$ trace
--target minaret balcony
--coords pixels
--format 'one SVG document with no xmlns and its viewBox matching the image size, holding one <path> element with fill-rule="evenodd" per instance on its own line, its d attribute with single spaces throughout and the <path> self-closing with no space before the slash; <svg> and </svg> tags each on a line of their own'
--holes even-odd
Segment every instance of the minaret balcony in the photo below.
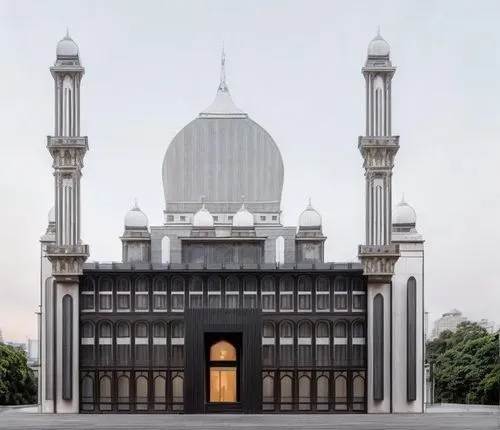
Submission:
<svg viewBox="0 0 500 430">
<path fill-rule="evenodd" d="M 47 255 L 49 258 L 53 256 L 54 257 L 62 256 L 67 257 L 72 257 L 78 258 L 84 256 L 89 256 L 89 247 L 87 244 L 69 245 L 65 245 L 49 244 L 47 247 Z"/>
<path fill-rule="evenodd" d="M 47 147 L 50 148 L 82 148 L 88 150 L 88 136 L 47 136 Z"/>
<path fill-rule="evenodd" d="M 365 147 L 375 148 L 398 147 L 399 149 L 399 136 L 360 136 L 358 140 L 358 148 Z"/>
</svg>

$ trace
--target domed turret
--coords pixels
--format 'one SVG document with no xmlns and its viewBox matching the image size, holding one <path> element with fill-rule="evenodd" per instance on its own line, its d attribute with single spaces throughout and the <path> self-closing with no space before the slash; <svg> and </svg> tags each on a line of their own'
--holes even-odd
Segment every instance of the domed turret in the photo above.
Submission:
<svg viewBox="0 0 500 430">
<path fill-rule="evenodd" d="M 68 30 L 65 37 L 59 41 L 57 45 L 56 54 L 58 58 L 63 57 L 78 57 L 79 53 L 79 50 L 77 45 L 74 41 L 70 36 Z"/>
<path fill-rule="evenodd" d="M 412 206 L 411 206 L 405 201 L 403 196 L 400 203 L 396 207 L 393 212 L 392 217 L 392 222 L 393 226 L 399 226 L 416 227 L 416 213 Z"/>
<path fill-rule="evenodd" d="M 305 228 L 308 229 L 320 229 L 322 225 L 321 215 L 312 207 L 311 200 L 309 200 L 309 203 L 305 210 L 302 212 L 299 218 L 299 229 Z"/>
<path fill-rule="evenodd" d="M 244 202 L 241 207 L 238 211 L 234 216 L 233 219 L 233 227 L 242 228 L 250 228 L 254 227 L 254 216 L 246 209 L 245 204 Z"/>
<path fill-rule="evenodd" d="M 125 229 L 148 229 L 148 221 L 147 217 L 138 206 L 136 200 L 134 207 L 128 211 L 125 217 Z"/>
<path fill-rule="evenodd" d="M 205 204 L 203 202 L 202 206 L 199 211 L 195 213 L 193 220 L 193 226 L 195 227 L 202 228 L 206 228 L 213 227 L 214 225 L 214 219 L 210 212 L 205 208 Z"/>
<path fill-rule="evenodd" d="M 369 44 L 368 49 L 368 56 L 369 58 L 373 57 L 378 58 L 382 57 L 384 58 L 388 58 L 390 54 L 390 47 L 388 43 L 380 36 L 380 32 L 379 30 L 376 36 Z"/>
</svg>

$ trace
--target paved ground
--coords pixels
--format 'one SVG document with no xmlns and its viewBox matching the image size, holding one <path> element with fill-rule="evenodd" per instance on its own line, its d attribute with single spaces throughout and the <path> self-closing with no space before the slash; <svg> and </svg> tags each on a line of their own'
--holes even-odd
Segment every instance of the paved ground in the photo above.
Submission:
<svg viewBox="0 0 500 430">
<path fill-rule="evenodd" d="M 131 429 L 135 430 L 148 429 L 183 430 L 192 429 L 214 430 L 227 429 L 244 429 L 275 430 L 279 429 L 296 430 L 343 430 L 347 429 L 376 430 L 416 430 L 421 429 L 446 430 L 500 430 L 500 413 L 490 413 L 425 414 L 421 415 L 122 415 L 42 415 L 13 410 L 0 413 L 0 430 L 13 429 Z"/>
</svg>

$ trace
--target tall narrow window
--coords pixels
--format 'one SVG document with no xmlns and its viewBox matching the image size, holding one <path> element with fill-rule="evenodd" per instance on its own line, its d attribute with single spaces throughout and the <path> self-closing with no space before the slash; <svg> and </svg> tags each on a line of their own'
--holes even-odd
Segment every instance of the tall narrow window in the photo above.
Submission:
<svg viewBox="0 0 500 430">
<path fill-rule="evenodd" d="M 294 374 L 291 372 L 280 372 L 280 409 L 283 410 L 288 410 L 286 411 L 292 410 L 293 406 L 292 375 Z"/>
<path fill-rule="evenodd" d="M 330 338 L 329 327 L 326 322 L 318 322 L 316 326 L 316 366 L 330 366 Z"/>
<path fill-rule="evenodd" d="M 136 372 L 136 410 L 139 411 L 148 409 L 148 372 Z"/>
<path fill-rule="evenodd" d="M 316 312 L 326 312 L 330 310 L 330 286 L 329 279 L 325 277 L 321 277 L 317 279 L 316 290 Z"/>
<path fill-rule="evenodd" d="M 117 365 L 127 365 L 130 363 L 131 351 L 131 341 L 130 326 L 128 322 L 122 321 L 117 323 L 116 330 L 116 361 Z"/>
<path fill-rule="evenodd" d="M 279 264 L 283 264 L 285 261 L 285 243 L 284 238 L 281 236 L 276 239 L 276 263 Z"/>
<path fill-rule="evenodd" d="M 113 364 L 113 350 L 112 345 L 113 341 L 112 332 L 112 327 L 110 322 L 104 321 L 100 323 L 99 330 L 99 360 L 100 364 L 105 366 L 109 366 Z"/>
<path fill-rule="evenodd" d="M 117 311 L 130 311 L 130 283 L 128 279 L 122 277 L 118 279 L 117 284 Z"/>
<path fill-rule="evenodd" d="M 283 367 L 289 367 L 293 366 L 294 362 L 294 348 L 293 327 L 291 323 L 287 321 L 283 321 L 280 325 L 280 365 Z"/>
<path fill-rule="evenodd" d="M 345 278 L 336 278 L 334 282 L 334 303 L 335 311 L 348 311 L 347 300 L 347 284 Z"/>
<path fill-rule="evenodd" d="M 335 410 L 341 411 L 343 410 L 347 410 L 347 372 L 335 372 L 334 386 L 335 398 L 334 396 L 335 406 Z"/>
<path fill-rule="evenodd" d="M 156 366 L 163 366 L 163 367 L 167 365 L 167 346 L 166 328 L 165 323 L 161 322 L 155 322 L 153 326 L 153 364 Z"/>
<path fill-rule="evenodd" d="M 343 321 L 335 322 L 334 329 L 334 366 L 343 366 L 347 365 L 347 345 L 348 341 L 347 336 L 347 323 Z"/>
<path fill-rule="evenodd" d="M 268 411 L 275 409 L 274 383 L 274 372 L 263 372 L 262 388 L 263 410 Z"/>
<path fill-rule="evenodd" d="M 184 352 L 184 326 L 182 322 L 178 321 L 173 321 L 171 327 L 171 346 L 172 350 L 171 357 L 172 366 L 183 366 Z"/>
<path fill-rule="evenodd" d="M 365 329 L 363 321 L 355 321 L 352 326 L 352 364 L 355 366 L 363 366 L 365 363 Z"/>
<path fill-rule="evenodd" d="M 83 312 L 90 312 L 95 310 L 95 299 L 94 301 L 95 293 L 95 284 L 92 278 L 86 278 L 81 290 L 81 308 Z"/>
<path fill-rule="evenodd" d="M 407 358 L 407 401 L 415 401 L 417 398 L 417 347 L 417 295 L 416 280 L 412 275 L 407 282 Z"/>
<path fill-rule="evenodd" d="M 185 299 L 184 301 L 185 289 L 184 282 L 183 278 L 177 277 L 172 278 L 171 291 L 171 307 L 172 311 L 176 312 L 180 312 L 184 310 L 184 305 Z"/>
<path fill-rule="evenodd" d="M 147 323 L 143 322 L 139 322 L 135 324 L 135 361 L 136 365 L 147 365 L 149 361 L 149 346 L 148 327 Z"/>
<path fill-rule="evenodd" d="M 357 278 L 353 280 L 352 299 L 352 309 L 354 312 L 359 311 L 366 311 L 366 291 L 363 282 L 362 278 Z"/>
<path fill-rule="evenodd" d="M 262 280 L 261 293 L 261 307 L 263 311 L 271 312 L 276 310 L 275 299 L 275 283 L 273 278 L 267 277 Z"/>
<path fill-rule="evenodd" d="M 105 375 L 100 377 L 99 386 L 99 399 L 100 403 L 99 407 L 101 411 L 110 411 L 112 406 L 111 403 L 112 398 L 111 397 L 111 390 L 112 386 L 111 381 L 111 372 L 102 372 L 101 375 Z"/>
<path fill-rule="evenodd" d="M 352 409 L 355 411 L 364 411 L 365 407 L 365 383 L 364 372 L 353 372 L 352 377 L 353 375 L 352 384 Z"/>
<path fill-rule="evenodd" d="M 99 311 L 104 312 L 111 312 L 113 307 L 112 296 L 112 281 L 108 277 L 99 279 Z"/>
<path fill-rule="evenodd" d="M 316 405 L 318 411 L 329 411 L 329 401 L 330 397 L 329 392 L 329 371 L 323 372 L 316 372 L 316 387 L 317 407 Z"/>
<path fill-rule="evenodd" d="M 172 409 L 175 411 L 181 411 L 184 409 L 183 404 L 184 397 L 183 392 L 183 387 L 184 385 L 183 380 L 183 376 L 184 376 L 183 372 L 172 372 L 172 378 L 171 382 L 172 386 Z"/>
<path fill-rule="evenodd" d="M 310 276 L 301 276 L 298 281 L 298 311 L 312 311 L 312 282 Z"/>
<path fill-rule="evenodd" d="M 141 277 L 136 280 L 135 289 L 135 311 L 148 311 L 149 307 L 149 298 L 148 279 Z"/>
<path fill-rule="evenodd" d="M 94 325 L 91 321 L 86 321 L 82 323 L 81 330 L 81 340 L 80 353 L 82 365 L 93 365 L 95 361 L 95 336 Z"/>
<path fill-rule="evenodd" d="M 195 276 L 190 278 L 189 283 L 189 304 L 190 308 L 203 308 L 203 282 L 201 278 Z"/>
<path fill-rule="evenodd" d="M 293 298 L 294 282 L 293 278 L 287 276 L 280 279 L 280 311 L 287 311 L 291 312 L 294 308 L 294 302 Z"/>
<path fill-rule="evenodd" d="M 167 235 L 162 238 L 161 245 L 161 262 L 164 264 L 168 264 L 170 261 L 170 240 Z"/>
<path fill-rule="evenodd" d="M 166 403 L 166 377 L 167 373 L 163 371 L 158 372 L 153 372 L 154 384 L 154 411 L 165 411 L 167 406 Z"/>
<path fill-rule="evenodd" d="M 118 379 L 118 411 L 125 411 L 130 410 L 130 383 L 129 372 L 124 372 L 119 374 Z"/>
<path fill-rule="evenodd" d="M 208 280 L 208 308 L 221 308 L 221 282 L 219 277 L 211 276 Z"/>
<path fill-rule="evenodd" d="M 257 308 L 257 280 L 254 276 L 244 277 L 243 284 L 243 308 Z"/>
<path fill-rule="evenodd" d="M 276 343 L 275 336 L 276 338 L 274 324 L 270 322 L 266 322 L 263 324 L 262 353 L 262 366 L 274 366 L 275 358 L 275 345 Z"/>
<path fill-rule="evenodd" d="M 154 279 L 153 286 L 153 311 L 167 311 L 167 281 L 165 277 L 158 277 Z"/>
<path fill-rule="evenodd" d="M 312 371 L 298 371 L 299 393 L 299 410 L 306 411 L 311 409 L 311 377 Z"/>
<path fill-rule="evenodd" d="M 307 321 L 301 321 L 298 326 L 298 365 L 307 367 L 312 366 L 312 326 L 311 322 Z"/>
<path fill-rule="evenodd" d="M 83 411 L 93 411 L 95 406 L 94 381 L 94 372 L 89 372 L 87 373 L 82 373 L 85 375 L 82 379 L 81 384 L 81 407 Z"/>
<path fill-rule="evenodd" d="M 225 303 L 225 308 L 239 308 L 239 282 L 237 278 L 231 277 L 226 280 Z"/>
</svg>

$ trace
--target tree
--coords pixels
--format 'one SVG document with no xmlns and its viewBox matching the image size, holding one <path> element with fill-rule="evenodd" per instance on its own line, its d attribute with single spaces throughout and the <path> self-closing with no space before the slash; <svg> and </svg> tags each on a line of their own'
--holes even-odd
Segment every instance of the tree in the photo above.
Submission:
<svg viewBox="0 0 500 430">
<path fill-rule="evenodd" d="M 455 333 L 448 331 L 443 332 L 440 337 L 427 343 L 426 354 L 426 361 L 433 365 L 435 386 L 435 401 L 440 402 L 462 403 L 499 404 L 500 378 L 499 333 L 490 334 L 483 328 L 476 323 L 466 322 L 459 325 Z"/>
<path fill-rule="evenodd" d="M 35 378 L 33 372 L 28 366 L 26 353 L 22 349 L 3 344 L 0 344 L 0 405 L 11 405 L 32 404 L 37 402 L 37 388 Z"/>
</svg>

